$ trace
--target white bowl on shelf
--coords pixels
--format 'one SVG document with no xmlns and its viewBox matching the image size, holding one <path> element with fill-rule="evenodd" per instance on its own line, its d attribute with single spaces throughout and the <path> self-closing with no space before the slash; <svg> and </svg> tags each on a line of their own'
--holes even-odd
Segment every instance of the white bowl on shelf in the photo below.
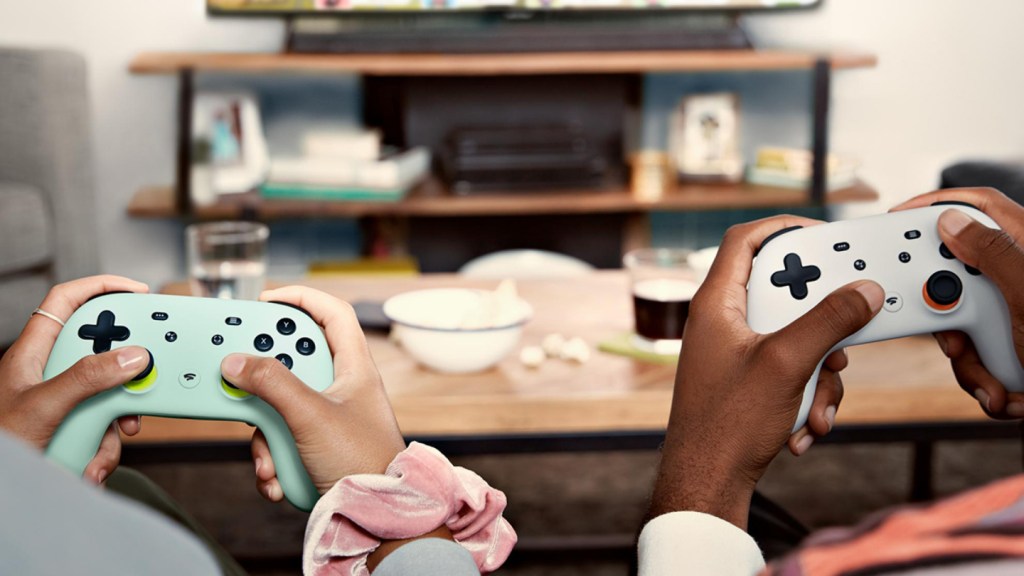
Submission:
<svg viewBox="0 0 1024 576">
<path fill-rule="evenodd" d="M 421 364 L 437 371 L 447 373 L 468 373 L 486 370 L 504 358 L 515 349 L 521 338 L 523 327 L 533 314 L 532 307 L 518 296 L 512 305 L 501 311 L 493 323 L 482 324 L 478 322 L 471 325 L 480 327 L 464 327 L 466 318 L 480 313 L 486 298 L 494 292 L 456 288 L 443 288 L 412 291 L 397 295 L 387 300 L 384 305 L 384 313 L 391 321 L 393 334 L 408 353 Z"/>
</svg>

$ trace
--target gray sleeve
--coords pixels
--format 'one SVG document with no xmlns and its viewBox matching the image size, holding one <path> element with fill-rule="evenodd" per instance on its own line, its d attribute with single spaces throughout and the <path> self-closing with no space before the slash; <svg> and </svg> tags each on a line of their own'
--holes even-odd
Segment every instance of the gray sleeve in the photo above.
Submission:
<svg viewBox="0 0 1024 576">
<path fill-rule="evenodd" d="M 477 566 L 469 552 L 459 544 L 448 540 L 430 538 L 413 541 L 400 547 L 385 558 L 373 572 L 373 576 L 481 576 Z"/>
<path fill-rule="evenodd" d="M 0 432 L 0 574 L 87 574 L 212 575 L 221 573 L 213 558 L 199 542 L 169 520 L 134 503 L 91 486 L 43 458 L 40 453 Z"/>
</svg>

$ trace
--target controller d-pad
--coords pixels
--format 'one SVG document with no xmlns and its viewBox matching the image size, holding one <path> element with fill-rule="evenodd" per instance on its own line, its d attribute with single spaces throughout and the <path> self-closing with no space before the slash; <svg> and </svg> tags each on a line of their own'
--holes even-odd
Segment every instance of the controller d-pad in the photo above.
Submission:
<svg viewBox="0 0 1024 576">
<path fill-rule="evenodd" d="M 93 352 L 97 354 L 109 351 L 113 341 L 124 341 L 129 337 L 130 332 L 126 326 L 116 326 L 114 313 L 108 310 L 103 310 L 99 315 L 95 325 L 85 324 L 79 328 L 78 335 L 80 338 L 93 341 Z"/>
<path fill-rule="evenodd" d="M 777 287 L 788 287 L 793 298 L 801 300 L 807 297 L 808 293 L 807 284 L 817 280 L 822 276 L 819 268 L 815 266 L 804 266 L 799 255 L 791 252 L 784 257 L 784 269 L 773 273 L 770 279 L 773 285 Z"/>
</svg>

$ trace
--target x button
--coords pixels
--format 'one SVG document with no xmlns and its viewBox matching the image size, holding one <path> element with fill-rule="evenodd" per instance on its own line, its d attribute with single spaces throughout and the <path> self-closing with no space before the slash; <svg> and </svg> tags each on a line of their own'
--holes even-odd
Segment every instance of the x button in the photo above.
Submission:
<svg viewBox="0 0 1024 576">
<path fill-rule="evenodd" d="M 819 279 L 821 275 L 820 269 L 815 266 L 804 266 L 799 255 L 791 252 L 784 257 L 784 264 L 785 268 L 772 274 L 771 281 L 774 286 L 781 287 L 788 287 L 792 297 L 798 300 L 806 298 L 808 294 L 807 284 Z"/>
</svg>

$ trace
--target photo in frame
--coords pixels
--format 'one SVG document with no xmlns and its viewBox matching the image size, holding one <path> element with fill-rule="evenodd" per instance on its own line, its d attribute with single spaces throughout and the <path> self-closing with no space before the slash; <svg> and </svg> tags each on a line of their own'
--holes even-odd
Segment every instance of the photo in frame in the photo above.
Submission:
<svg viewBox="0 0 1024 576">
<path fill-rule="evenodd" d="M 670 122 L 669 145 L 672 162 L 680 179 L 685 180 L 739 182 L 743 175 L 743 162 L 740 151 L 740 122 L 739 99 L 736 94 L 723 92 L 687 96 L 683 98 L 673 113 Z"/>
</svg>

